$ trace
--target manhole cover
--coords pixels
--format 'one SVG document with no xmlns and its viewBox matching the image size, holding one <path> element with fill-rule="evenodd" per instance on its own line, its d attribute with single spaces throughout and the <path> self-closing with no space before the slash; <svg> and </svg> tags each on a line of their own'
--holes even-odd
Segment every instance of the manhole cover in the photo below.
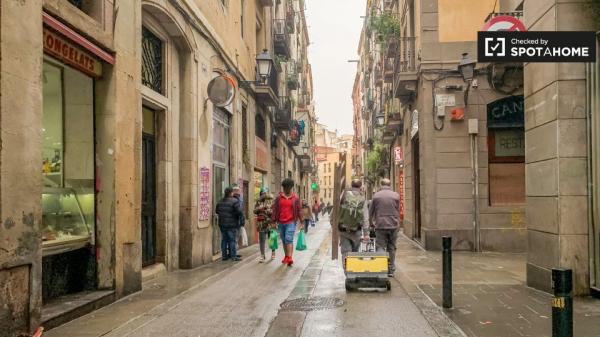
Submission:
<svg viewBox="0 0 600 337">
<path fill-rule="evenodd" d="M 286 301 L 281 304 L 281 310 L 288 311 L 309 311 L 331 309 L 338 307 L 344 306 L 344 301 L 338 298 L 330 297 L 305 297 Z"/>
</svg>

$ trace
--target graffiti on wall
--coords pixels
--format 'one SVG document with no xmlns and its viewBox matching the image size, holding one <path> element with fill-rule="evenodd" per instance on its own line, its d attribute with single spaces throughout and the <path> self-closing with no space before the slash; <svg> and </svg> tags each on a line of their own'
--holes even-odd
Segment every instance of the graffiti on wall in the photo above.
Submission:
<svg viewBox="0 0 600 337">
<path fill-rule="evenodd" d="M 209 194 L 210 192 L 210 169 L 205 167 L 200 168 L 199 191 L 199 199 L 198 197 L 199 204 L 198 208 L 199 212 L 199 221 L 204 221 L 209 220 L 210 216 Z"/>
</svg>

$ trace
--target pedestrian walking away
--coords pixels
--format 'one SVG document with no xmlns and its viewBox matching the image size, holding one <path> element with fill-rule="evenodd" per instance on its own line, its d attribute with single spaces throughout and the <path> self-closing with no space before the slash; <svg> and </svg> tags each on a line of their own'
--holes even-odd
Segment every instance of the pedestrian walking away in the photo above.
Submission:
<svg viewBox="0 0 600 337">
<path fill-rule="evenodd" d="M 310 226 L 310 224 L 312 217 L 312 212 L 311 208 L 305 200 L 303 200 L 302 203 L 302 213 L 304 226 L 304 232 L 307 233 Z"/>
<path fill-rule="evenodd" d="M 219 227 L 222 235 L 221 242 L 222 260 L 225 261 L 230 259 L 234 261 L 238 261 L 241 259 L 236 255 L 237 247 L 237 241 L 240 218 L 242 216 L 242 212 L 238 200 L 233 197 L 233 190 L 229 187 L 225 189 L 223 199 L 217 203 L 215 212 L 218 216 Z"/>
<path fill-rule="evenodd" d="M 350 252 L 358 252 L 360 247 L 361 241 L 363 236 L 362 231 L 364 224 L 364 209 L 365 199 L 361 190 L 362 182 L 358 179 L 354 179 L 351 183 L 351 189 L 345 190 L 341 197 L 340 206 L 340 219 L 338 225 L 342 258 L 342 262 L 344 265 L 346 255 Z"/>
<path fill-rule="evenodd" d="M 318 199 L 315 199 L 314 203 L 312 207 L 312 212 L 314 215 L 314 221 L 317 222 L 319 221 L 319 212 L 321 211 L 320 207 L 320 203 L 319 203 Z"/>
<path fill-rule="evenodd" d="M 297 225 L 303 227 L 303 223 L 301 201 L 297 195 L 292 190 L 294 186 L 294 180 L 287 178 L 283 180 L 282 185 L 283 191 L 279 193 L 273 204 L 272 220 L 277 223 L 284 248 L 285 257 L 281 262 L 290 266 L 293 264 L 293 241 L 296 228 Z"/>
<path fill-rule="evenodd" d="M 259 199 L 255 202 L 254 213 L 256 216 L 256 225 L 259 236 L 259 243 L 261 256 L 258 262 L 263 263 L 266 259 L 266 246 L 270 231 L 276 228 L 271 218 L 272 214 L 272 207 L 273 195 L 269 193 L 267 188 L 261 189 Z M 276 252 L 273 248 L 271 251 L 271 260 L 275 259 Z"/>
<path fill-rule="evenodd" d="M 382 178 L 380 190 L 374 194 L 369 211 L 369 220 L 371 224 L 375 229 L 376 235 L 376 243 L 377 251 L 387 251 L 389 255 L 389 273 L 391 277 L 395 271 L 395 259 L 396 243 L 398 235 L 399 223 L 399 204 L 400 198 L 398 193 L 394 192 L 391 188 L 391 180 Z"/>
</svg>

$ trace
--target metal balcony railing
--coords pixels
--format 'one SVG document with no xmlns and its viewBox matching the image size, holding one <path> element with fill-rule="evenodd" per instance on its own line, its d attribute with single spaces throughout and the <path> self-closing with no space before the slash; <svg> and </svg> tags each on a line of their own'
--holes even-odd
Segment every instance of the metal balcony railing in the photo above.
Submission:
<svg viewBox="0 0 600 337">
<path fill-rule="evenodd" d="M 278 108 L 275 111 L 274 119 L 273 123 L 275 128 L 279 130 L 290 130 L 291 126 L 292 118 L 292 103 L 289 97 L 285 96 L 280 96 L 279 99 L 280 103 Z"/>
<path fill-rule="evenodd" d="M 283 55 L 289 57 L 291 53 L 290 52 L 290 34 L 291 34 L 287 20 L 283 19 L 273 19 L 273 40 L 276 54 Z"/>
<path fill-rule="evenodd" d="M 489 14 L 484 21 L 486 23 L 493 18 L 499 16 L 510 16 L 514 17 L 518 19 L 522 19 L 523 15 L 523 11 L 514 11 L 512 12 L 494 12 Z"/>
</svg>

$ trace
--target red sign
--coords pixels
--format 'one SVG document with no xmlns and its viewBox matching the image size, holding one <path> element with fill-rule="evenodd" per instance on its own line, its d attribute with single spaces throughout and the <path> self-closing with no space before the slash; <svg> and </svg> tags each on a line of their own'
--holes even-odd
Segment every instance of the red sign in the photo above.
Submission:
<svg viewBox="0 0 600 337">
<path fill-rule="evenodd" d="M 98 77 L 102 75 L 102 64 L 94 57 L 58 34 L 44 28 L 43 33 L 43 44 L 45 52 L 55 57 L 61 61 L 91 76 Z"/>
<path fill-rule="evenodd" d="M 512 16 L 496 16 L 487 22 L 482 29 L 482 31 L 519 31 L 523 32 L 527 30 L 526 29 L 523 23 L 518 19 Z"/>
<path fill-rule="evenodd" d="M 400 197 L 400 203 L 399 207 L 400 211 L 399 213 L 400 220 L 404 220 L 404 179 L 403 170 L 398 170 L 397 177 L 397 183 L 398 181 L 397 188 L 397 192 L 399 193 Z"/>
</svg>

